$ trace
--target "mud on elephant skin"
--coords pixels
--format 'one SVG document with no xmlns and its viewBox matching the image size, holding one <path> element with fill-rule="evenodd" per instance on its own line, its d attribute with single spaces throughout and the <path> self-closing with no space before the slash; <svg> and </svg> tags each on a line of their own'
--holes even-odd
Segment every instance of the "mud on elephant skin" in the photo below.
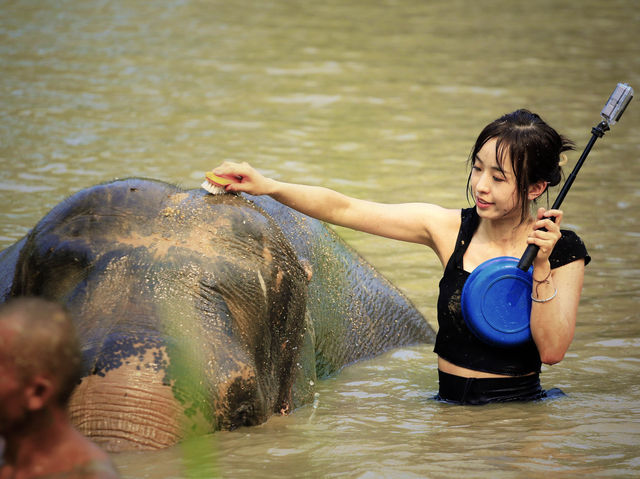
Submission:
<svg viewBox="0 0 640 479">
<path fill-rule="evenodd" d="M 0 301 L 19 295 L 38 295 L 63 302 L 75 318 L 84 353 L 85 376 L 73 394 L 69 411 L 77 428 L 109 450 L 166 448 L 188 436 L 261 423 L 274 413 L 287 412 L 311 399 L 313 383 L 350 363 L 398 346 L 433 341 L 433 330 L 408 300 L 324 225 L 266 198 L 230 195 L 213 196 L 202 190 L 185 190 L 156 180 L 126 179 L 82 189 L 55 207 L 22 239 L 0 253 Z"/>
</svg>

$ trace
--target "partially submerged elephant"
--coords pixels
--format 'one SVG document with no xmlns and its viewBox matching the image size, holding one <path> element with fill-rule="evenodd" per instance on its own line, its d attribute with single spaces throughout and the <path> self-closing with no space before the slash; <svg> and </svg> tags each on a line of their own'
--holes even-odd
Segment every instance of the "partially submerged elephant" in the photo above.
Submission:
<svg viewBox="0 0 640 479">
<path fill-rule="evenodd" d="M 84 352 L 85 376 L 71 398 L 70 413 L 77 428 L 109 450 L 150 449 L 169 446 L 188 436 L 264 422 L 272 413 L 284 413 L 311 400 L 314 382 L 359 359 L 371 357 L 394 347 L 434 340 L 433 331 L 423 317 L 402 294 L 321 223 L 265 197 L 208 194 L 203 190 L 185 191 L 167 183 L 142 179 L 127 179 L 90 187 L 70 197 L 51 210 L 24 238 L 0 253 L 0 302 L 18 295 L 38 295 L 63 302 L 74 316 Z"/>
</svg>

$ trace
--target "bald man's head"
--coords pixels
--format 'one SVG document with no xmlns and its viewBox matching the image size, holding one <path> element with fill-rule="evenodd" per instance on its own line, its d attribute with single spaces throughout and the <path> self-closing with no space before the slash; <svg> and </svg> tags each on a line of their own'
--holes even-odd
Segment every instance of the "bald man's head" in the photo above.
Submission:
<svg viewBox="0 0 640 479">
<path fill-rule="evenodd" d="M 66 310 L 59 304 L 39 298 L 17 298 L 0 305 L 0 363 L 12 363 L 20 379 L 25 383 L 37 375 L 44 375 L 50 378 L 56 387 L 54 398 L 59 404 L 66 404 L 81 375 L 81 353 L 73 324 Z"/>
</svg>

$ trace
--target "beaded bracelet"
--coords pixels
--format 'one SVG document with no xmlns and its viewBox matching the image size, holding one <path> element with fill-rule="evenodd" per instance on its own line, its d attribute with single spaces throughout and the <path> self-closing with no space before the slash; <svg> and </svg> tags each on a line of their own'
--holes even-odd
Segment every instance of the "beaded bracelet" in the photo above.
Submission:
<svg viewBox="0 0 640 479">
<path fill-rule="evenodd" d="M 554 293 L 549 297 L 545 299 L 538 299 L 533 296 L 533 294 L 531 294 L 531 299 L 535 302 L 540 303 L 544 303 L 552 300 L 557 294 L 557 288 L 555 288 Z"/>
</svg>

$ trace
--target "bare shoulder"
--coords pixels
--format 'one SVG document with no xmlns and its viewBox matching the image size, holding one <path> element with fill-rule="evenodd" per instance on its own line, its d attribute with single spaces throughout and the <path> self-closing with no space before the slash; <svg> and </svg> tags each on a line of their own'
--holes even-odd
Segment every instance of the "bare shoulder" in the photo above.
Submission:
<svg viewBox="0 0 640 479">
<path fill-rule="evenodd" d="M 436 218 L 442 227 L 454 228 L 457 230 L 459 226 L 461 219 L 461 209 L 453 209 L 445 208 L 441 206 L 432 204 L 425 204 L 425 209 L 427 209 L 434 218 Z"/>
<path fill-rule="evenodd" d="M 445 240 L 454 234 L 453 242 L 460 226 L 460 209 L 449 209 L 435 204 L 423 203 L 409 203 L 402 205 L 403 209 L 406 214 L 406 219 L 412 223 L 420 225 L 424 235 L 426 244 L 435 249 L 441 241 Z"/>
<path fill-rule="evenodd" d="M 431 248 L 435 251 L 444 267 L 453 251 L 461 222 L 461 210 L 444 208 L 437 205 L 425 205 L 426 225 Z"/>
<path fill-rule="evenodd" d="M 94 479 L 114 479 L 120 477 L 108 453 L 106 452 L 97 445 L 87 438 L 86 439 L 85 447 L 86 447 L 87 460 L 82 467 L 85 470 L 86 476 L 78 476 Z"/>
<path fill-rule="evenodd" d="M 460 222 L 460 209 L 449 209 L 435 204 L 423 203 L 411 203 L 405 205 L 406 208 L 413 210 L 414 220 L 418 220 L 431 235 L 433 235 L 443 230 L 458 229 Z"/>
<path fill-rule="evenodd" d="M 0 479 L 10 479 L 16 476 L 14 472 L 13 467 L 10 466 L 1 462 L 0 463 Z"/>
<path fill-rule="evenodd" d="M 415 203 L 407 205 L 409 208 L 413 208 L 413 220 L 418 224 L 420 224 L 423 231 L 424 238 L 422 242 L 431 248 L 440 256 L 439 250 L 446 244 L 449 238 L 453 236 L 452 242 L 455 242 L 455 237 L 459 228 L 460 222 L 460 209 L 449 209 L 435 204 L 423 203 Z"/>
<path fill-rule="evenodd" d="M 422 244 L 434 248 L 435 244 L 433 240 L 452 228 L 460 214 L 458 210 L 449 210 L 434 204 L 424 203 L 411 203 L 387 204 L 361 200 L 357 200 L 352 203 L 357 206 L 350 211 L 348 219 L 338 224 L 369 233 L 394 239 Z"/>
<path fill-rule="evenodd" d="M 71 463 L 72 468 L 67 472 L 60 474 L 60 478 L 75 479 L 115 479 L 120 477 L 109 455 L 96 444 L 76 431 L 75 440 L 66 452 L 68 457 L 60 459 L 67 460 Z"/>
<path fill-rule="evenodd" d="M 107 459 L 96 459 L 77 465 L 68 471 L 50 476 L 50 479 L 118 479 L 121 477 L 110 459 L 106 458 Z"/>
</svg>

